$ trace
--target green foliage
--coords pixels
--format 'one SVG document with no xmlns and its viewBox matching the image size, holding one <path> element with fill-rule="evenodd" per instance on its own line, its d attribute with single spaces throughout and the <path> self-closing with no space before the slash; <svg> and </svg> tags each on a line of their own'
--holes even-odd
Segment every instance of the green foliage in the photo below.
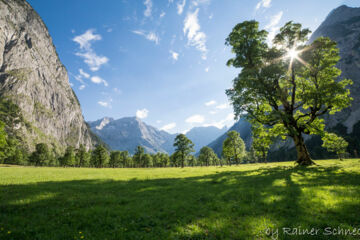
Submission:
<svg viewBox="0 0 360 240">
<path fill-rule="evenodd" d="M 142 164 L 141 166 L 145 168 L 147 167 L 151 167 L 153 166 L 152 157 L 150 154 L 146 153 L 145 155 L 144 153 L 142 160 Z"/>
<path fill-rule="evenodd" d="M 348 143 L 341 137 L 333 133 L 327 133 L 322 137 L 323 142 L 322 146 L 332 152 L 334 152 L 338 155 L 339 159 L 342 159 L 343 156 L 346 152 L 347 146 L 348 148 Z"/>
<path fill-rule="evenodd" d="M 85 146 L 81 144 L 79 148 L 80 149 L 77 149 L 75 157 L 76 159 L 76 165 L 80 167 L 88 167 L 90 163 L 90 157 L 91 157 L 90 153 L 86 150 Z"/>
<path fill-rule="evenodd" d="M 202 166 L 218 165 L 219 164 L 219 160 L 218 156 L 215 153 L 212 148 L 206 146 L 200 149 L 200 153 L 198 159 L 199 164 Z"/>
<path fill-rule="evenodd" d="M 91 158 L 91 162 L 92 166 L 97 167 L 95 168 L 100 168 L 105 167 L 109 160 L 109 155 L 107 150 L 103 145 L 99 145 L 93 150 Z"/>
<path fill-rule="evenodd" d="M 229 165 L 234 164 L 240 164 L 246 153 L 244 141 L 241 139 L 240 134 L 236 131 L 229 131 L 227 134 L 227 138 L 224 140 L 223 145 L 223 149 L 222 156 L 225 157 Z"/>
<path fill-rule="evenodd" d="M 302 29 L 300 24 L 289 22 L 283 26 L 273 40 L 273 47 L 268 46 L 266 42 L 267 32 L 263 30 L 259 31 L 257 21 L 246 21 L 235 26 L 226 41 L 227 45 L 231 46 L 235 57 L 228 61 L 228 65 L 242 70 L 234 80 L 232 89 L 228 89 L 226 93 L 233 105 L 236 117 L 243 116 L 246 112 L 246 117 L 251 121 L 263 125 L 267 135 L 273 140 L 279 137 L 290 137 L 294 140 L 298 156 L 297 163 L 301 165 L 308 165 L 312 163 L 304 142 L 303 134 L 311 134 L 324 135 L 324 121 L 320 117 L 326 113 L 333 114 L 350 105 L 351 99 L 348 87 L 353 82 L 347 79 L 337 80 L 341 72 L 336 66 L 339 59 L 339 51 L 336 47 L 336 42 L 324 37 L 316 39 L 313 43 L 306 45 L 310 31 L 306 29 Z M 260 145 L 265 145 L 263 140 Z M 258 137 L 254 133 L 254 138 Z"/>
<path fill-rule="evenodd" d="M 121 154 L 121 161 L 122 167 L 133 167 L 133 162 L 131 157 L 128 151 L 122 151 Z"/>
<path fill-rule="evenodd" d="M 27 154 L 21 146 L 18 140 L 12 137 L 8 137 L 7 142 L 6 148 L 5 149 L 5 153 L 6 157 L 4 163 L 8 164 L 21 165 L 25 165 L 27 161 Z"/>
<path fill-rule="evenodd" d="M 193 155 L 189 155 L 187 159 L 187 166 L 191 166 L 191 167 L 199 165 L 198 164 L 198 159 Z"/>
<path fill-rule="evenodd" d="M 48 145 L 44 143 L 40 143 L 36 145 L 36 149 L 32 154 L 30 157 L 30 163 L 34 164 L 36 166 L 43 166 L 47 164 L 49 160 L 50 156 Z"/>
<path fill-rule="evenodd" d="M 180 163 L 181 167 L 184 167 L 185 163 L 186 160 L 190 153 L 195 151 L 193 147 L 194 147 L 194 143 L 183 134 L 180 134 L 176 136 L 173 146 L 176 148 L 175 151 L 177 154 L 177 158 L 179 158 Z"/>
<path fill-rule="evenodd" d="M 145 153 L 145 149 L 141 146 L 137 146 L 136 150 L 135 148 L 135 154 L 134 152 L 133 158 L 134 166 L 137 167 L 141 167 L 143 162 L 143 158 Z"/>
<path fill-rule="evenodd" d="M 111 151 L 110 155 L 109 166 L 113 168 L 116 168 L 121 166 L 121 151 Z"/>
<path fill-rule="evenodd" d="M 156 152 L 156 154 L 152 156 L 153 164 L 154 167 L 164 167 L 168 166 L 169 162 L 170 162 L 169 155 L 165 153 L 158 152 L 157 154 Z"/>
<path fill-rule="evenodd" d="M 5 129 L 9 135 L 14 136 L 16 136 L 15 130 L 17 125 L 23 123 L 24 123 L 24 119 L 21 113 L 21 111 L 19 107 L 12 101 L 8 98 L 0 97 L 0 121 L 4 122 L 5 124 Z"/>
<path fill-rule="evenodd" d="M 246 162 L 249 163 L 254 163 L 258 162 L 258 157 L 255 150 L 254 146 L 252 145 L 250 148 L 249 152 L 246 153 Z"/>
<path fill-rule="evenodd" d="M 267 162 L 267 157 L 270 146 L 273 140 L 272 137 L 274 134 L 271 132 L 276 131 L 276 127 L 272 128 L 269 129 L 260 124 L 255 121 L 253 121 L 252 128 L 253 135 L 256 136 L 253 139 L 252 147 L 256 156 L 257 157 L 261 158 L 263 162 Z"/>
<path fill-rule="evenodd" d="M 176 151 L 170 156 L 169 161 L 170 159 L 170 166 L 175 167 L 179 167 L 181 166 L 182 156 L 181 152 L 177 151 Z M 186 164 L 185 162 L 184 164 Z"/>
<path fill-rule="evenodd" d="M 6 157 L 7 139 L 7 132 L 6 134 L 4 127 L 5 129 L 5 123 L 1 121 L 0 122 L 0 163 L 4 163 L 4 161 Z"/>
<path fill-rule="evenodd" d="M 64 156 L 60 159 L 60 165 L 63 166 L 75 166 L 76 164 L 76 159 L 74 147 L 70 146 L 69 145 L 66 149 Z"/>
</svg>

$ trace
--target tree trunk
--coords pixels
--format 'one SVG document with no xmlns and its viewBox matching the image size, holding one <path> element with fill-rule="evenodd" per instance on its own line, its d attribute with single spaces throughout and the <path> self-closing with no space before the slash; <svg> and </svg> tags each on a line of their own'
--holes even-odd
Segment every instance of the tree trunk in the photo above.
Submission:
<svg viewBox="0 0 360 240">
<path fill-rule="evenodd" d="M 181 167 L 184 168 L 185 155 L 183 152 L 182 157 Z"/>
<path fill-rule="evenodd" d="M 314 163 L 311 159 L 311 158 L 307 149 L 303 138 L 301 134 L 300 132 L 300 134 L 293 137 L 294 142 L 296 147 L 297 153 L 297 163 L 302 166 L 308 166 L 314 164 Z"/>
</svg>

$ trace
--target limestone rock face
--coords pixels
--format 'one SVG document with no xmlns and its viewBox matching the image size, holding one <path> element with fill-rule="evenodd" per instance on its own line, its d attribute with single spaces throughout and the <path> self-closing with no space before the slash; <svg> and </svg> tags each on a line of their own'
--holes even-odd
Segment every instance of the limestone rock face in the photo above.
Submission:
<svg viewBox="0 0 360 240">
<path fill-rule="evenodd" d="M 337 42 L 341 58 L 338 64 L 338 68 L 342 70 L 341 78 L 347 78 L 352 80 L 353 84 L 350 88 L 352 98 L 354 99 L 351 106 L 341 112 L 327 118 L 328 127 L 333 127 L 340 123 L 346 127 L 347 127 L 347 133 L 351 133 L 353 131 L 353 127 L 360 119 L 360 97 L 359 93 L 360 87 L 360 8 L 352 8 L 344 5 L 335 9 L 329 14 L 325 20 L 312 35 L 310 41 L 312 41 L 321 36 L 328 37 Z"/>
<path fill-rule="evenodd" d="M 92 147 L 93 143 L 89 129 L 84 121 L 78 99 L 70 86 L 67 71 L 60 61 L 47 28 L 39 16 L 25 0 L 0 0 L 0 96 L 9 98 L 20 107 L 25 120 L 19 129 L 28 148 L 33 149 L 35 144 L 41 142 L 56 145 L 63 149 L 68 145 L 77 146 L 83 144 L 88 148 Z"/>
</svg>

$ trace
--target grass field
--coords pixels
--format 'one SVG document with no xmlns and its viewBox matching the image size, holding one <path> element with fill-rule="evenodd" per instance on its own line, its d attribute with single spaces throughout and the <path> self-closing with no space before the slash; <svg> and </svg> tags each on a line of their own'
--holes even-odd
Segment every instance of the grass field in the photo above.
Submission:
<svg viewBox="0 0 360 240">
<path fill-rule="evenodd" d="M 273 239 L 359 239 L 360 235 L 346 235 L 336 231 L 337 235 L 327 235 L 329 230 L 360 229 L 360 160 L 329 160 L 316 162 L 319 165 L 306 168 L 295 167 L 293 162 L 264 164 L 257 164 L 228 167 L 145 169 L 86 169 L 62 168 L 0 167 L 0 239 L 42 239 L 46 240 L 59 239 L 206 239 L 272 239 L 267 234 L 269 229 L 274 232 Z M 319 232 L 316 236 L 304 235 L 291 235 L 283 233 L 283 228 L 318 228 Z"/>
</svg>

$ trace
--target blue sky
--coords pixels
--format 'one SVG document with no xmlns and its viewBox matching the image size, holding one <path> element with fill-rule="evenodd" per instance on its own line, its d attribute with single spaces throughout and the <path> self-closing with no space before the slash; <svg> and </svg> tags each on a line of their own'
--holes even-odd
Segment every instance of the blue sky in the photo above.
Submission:
<svg viewBox="0 0 360 240">
<path fill-rule="evenodd" d="M 231 56 L 230 49 L 224 46 L 225 39 L 235 25 L 245 20 L 255 19 L 273 36 L 284 23 L 291 20 L 298 22 L 314 31 L 332 9 L 344 4 L 354 7 L 360 7 L 360 0 L 303 0 L 299 1 L 279 0 L 108 0 L 64 0 L 60 1 L 38 0 L 28 0 L 47 25 L 61 60 L 69 72 L 69 80 L 80 101 L 85 119 L 89 121 L 96 120 L 106 116 L 118 118 L 137 115 L 149 124 L 172 133 L 186 131 L 193 127 L 214 125 L 220 127 L 233 125 L 233 115 L 225 94 L 225 89 L 229 88 L 238 70 L 227 67 L 225 63 Z"/>
</svg>

